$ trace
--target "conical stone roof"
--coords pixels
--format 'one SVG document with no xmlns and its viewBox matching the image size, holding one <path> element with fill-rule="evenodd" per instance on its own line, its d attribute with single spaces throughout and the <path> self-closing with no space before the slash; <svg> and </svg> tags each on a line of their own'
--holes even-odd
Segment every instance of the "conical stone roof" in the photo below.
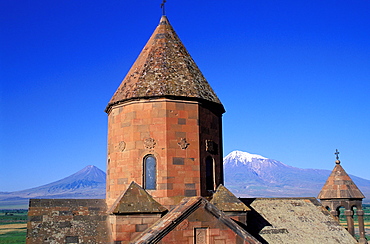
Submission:
<svg viewBox="0 0 370 244">
<path fill-rule="evenodd" d="M 365 198 L 365 197 L 349 176 L 340 164 L 338 160 L 337 163 L 318 196 L 318 199 L 322 200 L 329 199 L 361 199 Z"/>
<path fill-rule="evenodd" d="M 145 98 L 162 97 L 178 98 L 194 100 L 202 100 L 211 102 L 218 106 L 223 110 L 222 104 L 208 83 L 181 41 L 170 24 L 166 16 L 162 16 L 159 24 L 119 87 L 111 99 L 106 109 L 107 113 L 111 106 L 124 102 L 128 100 Z"/>
</svg>

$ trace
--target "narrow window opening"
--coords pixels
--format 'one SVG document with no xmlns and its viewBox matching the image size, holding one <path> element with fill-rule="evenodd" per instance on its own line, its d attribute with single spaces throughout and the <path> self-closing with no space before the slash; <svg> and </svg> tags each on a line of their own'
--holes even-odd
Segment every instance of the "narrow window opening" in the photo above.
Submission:
<svg viewBox="0 0 370 244">
<path fill-rule="evenodd" d="M 215 176 L 214 169 L 214 162 L 213 158 L 209 156 L 209 157 L 206 158 L 206 190 L 209 191 L 214 191 L 215 179 L 214 181 Z"/>
<path fill-rule="evenodd" d="M 144 173 L 143 177 L 144 181 L 143 183 L 144 189 L 152 190 L 156 189 L 156 158 L 152 155 L 147 155 L 144 159 Z"/>
</svg>

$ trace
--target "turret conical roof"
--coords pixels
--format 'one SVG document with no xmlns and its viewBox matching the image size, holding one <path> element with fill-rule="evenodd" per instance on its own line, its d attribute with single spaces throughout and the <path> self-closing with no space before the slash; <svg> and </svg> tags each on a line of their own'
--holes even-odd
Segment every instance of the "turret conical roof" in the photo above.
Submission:
<svg viewBox="0 0 370 244">
<path fill-rule="evenodd" d="M 108 112 L 111 106 L 133 99 L 160 97 L 183 98 L 194 100 L 202 100 L 211 102 L 218 106 L 223 110 L 222 104 L 208 83 L 181 41 L 170 24 L 166 16 L 162 16 L 159 24 L 119 87 L 111 99 L 106 110 Z"/>
<path fill-rule="evenodd" d="M 338 159 L 337 163 L 318 196 L 318 199 L 322 200 L 325 199 L 361 199 L 365 198 L 365 197 L 343 168 L 340 164 L 340 162 Z"/>
</svg>

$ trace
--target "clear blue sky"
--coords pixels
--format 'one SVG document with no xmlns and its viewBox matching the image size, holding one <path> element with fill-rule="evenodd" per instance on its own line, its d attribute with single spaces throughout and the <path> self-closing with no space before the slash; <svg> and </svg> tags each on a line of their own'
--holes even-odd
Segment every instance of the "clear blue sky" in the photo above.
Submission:
<svg viewBox="0 0 370 244">
<path fill-rule="evenodd" d="M 225 106 L 224 123 L 224 156 L 236 149 L 258 154 L 301 168 L 333 169 L 335 148 L 339 148 L 342 164 L 348 173 L 370 180 L 370 2 L 361 0 L 347 1 L 292 1 L 253 0 L 215 1 L 182 1 L 168 0 L 166 6 L 168 18 L 190 53 Z M 69 175 L 90 164 L 105 170 L 107 117 L 104 108 L 158 23 L 161 15 L 160 0 L 154 1 L 34 0 L 0 1 L 0 77 L 1 81 L 0 162 L 0 191 L 20 190 L 45 184 Z"/>
</svg>

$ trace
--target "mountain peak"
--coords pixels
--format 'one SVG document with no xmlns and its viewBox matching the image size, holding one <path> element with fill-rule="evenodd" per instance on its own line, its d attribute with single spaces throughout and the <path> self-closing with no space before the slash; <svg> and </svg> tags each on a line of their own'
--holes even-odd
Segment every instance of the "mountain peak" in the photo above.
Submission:
<svg viewBox="0 0 370 244">
<path fill-rule="evenodd" d="M 303 169 L 290 166 L 276 160 L 265 158 L 259 155 L 238 151 L 233 151 L 224 158 L 224 174 L 225 184 L 230 191 L 239 197 L 304 197 L 317 195 L 323 187 L 324 183 L 329 178 L 330 170 L 308 169 Z M 354 176 L 350 176 L 361 191 L 366 196 L 370 196 L 370 187 L 369 180 L 359 178 Z"/>
<path fill-rule="evenodd" d="M 77 172 L 75 173 L 88 173 L 96 171 L 101 171 L 100 169 L 93 165 L 89 165 L 85 167 Z"/>
<path fill-rule="evenodd" d="M 57 181 L 50 183 L 46 185 L 26 190 L 23 191 L 42 192 L 46 191 L 48 195 L 49 194 L 54 194 L 66 192 L 72 192 L 77 190 L 86 191 L 89 189 L 93 189 L 99 187 L 105 187 L 106 178 L 106 174 L 101 170 L 95 166 L 89 165 L 79 171 L 67 177 Z"/>
<path fill-rule="evenodd" d="M 18 205 L 27 205 L 30 198 L 53 198 L 57 199 L 64 198 L 71 198 L 96 199 L 105 198 L 105 190 L 106 176 L 105 172 L 92 165 L 88 165 L 74 174 L 62 179 L 45 185 L 33 188 L 15 192 L 11 192 L 4 194 L 0 194 L 0 209 L 2 204 L 6 204 L 10 201 L 15 203 Z"/>
<path fill-rule="evenodd" d="M 253 154 L 246 152 L 235 150 L 230 153 L 224 158 L 224 162 L 228 160 L 234 160 L 238 159 L 239 161 L 248 162 L 252 162 L 254 158 L 255 159 L 268 159 L 262 156 L 257 154 Z"/>
<path fill-rule="evenodd" d="M 224 158 L 224 167 L 229 167 L 234 168 L 245 167 L 249 169 L 254 174 L 259 175 L 263 175 L 271 169 L 274 168 L 272 169 L 278 170 L 279 168 L 283 168 L 290 167 L 278 161 L 271 159 L 266 158 L 260 155 L 239 151 L 233 151 Z"/>
<path fill-rule="evenodd" d="M 92 181 L 101 182 L 105 183 L 105 172 L 104 172 L 95 166 L 93 165 L 89 165 L 72 175 L 66 178 L 62 179 L 63 180 L 67 179 L 69 180 L 73 179 L 74 180 L 85 180 Z"/>
</svg>

